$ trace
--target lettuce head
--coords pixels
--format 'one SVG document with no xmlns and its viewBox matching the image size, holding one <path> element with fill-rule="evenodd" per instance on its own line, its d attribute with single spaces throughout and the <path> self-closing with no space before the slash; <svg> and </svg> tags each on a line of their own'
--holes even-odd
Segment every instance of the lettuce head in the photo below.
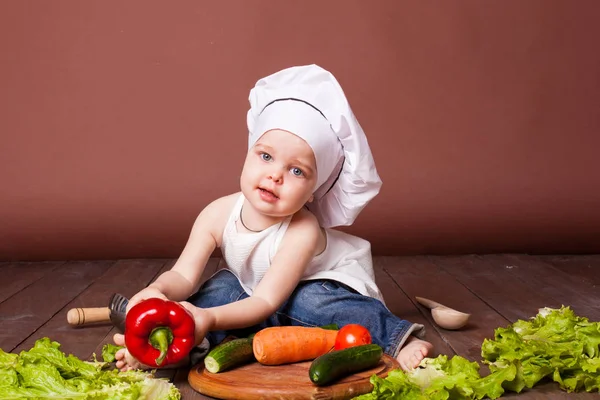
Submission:
<svg viewBox="0 0 600 400">
<path fill-rule="evenodd" d="M 519 320 L 507 327 L 494 329 L 494 339 L 485 339 L 482 345 L 482 362 L 488 365 L 490 373 L 483 378 L 479 372 L 480 365 L 456 355 L 450 358 L 442 354 L 436 358 L 425 358 L 417 368 L 407 373 L 399 369 L 391 371 L 385 379 L 372 375 L 373 392 L 357 397 L 363 400 L 396 399 L 419 400 L 431 399 L 435 400 L 494 399 L 502 396 L 505 391 L 520 392 L 527 388 L 531 388 L 544 379 L 556 381 L 560 388 L 569 392 L 600 391 L 600 323 L 578 316 L 568 307 L 558 309 L 544 308 L 534 317 L 527 321 Z"/>
<path fill-rule="evenodd" d="M 109 369 L 107 362 L 83 361 L 72 355 L 65 355 L 60 349 L 60 344 L 47 338 L 37 340 L 32 349 L 17 354 L 7 353 L 0 349 L 0 398 L 4 400 L 31 399 L 54 399 L 135 400 L 144 399 L 167 400 L 179 400 L 181 396 L 179 390 L 167 380 L 154 378 L 150 372 L 136 371 L 121 372 L 116 369 Z"/>
</svg>

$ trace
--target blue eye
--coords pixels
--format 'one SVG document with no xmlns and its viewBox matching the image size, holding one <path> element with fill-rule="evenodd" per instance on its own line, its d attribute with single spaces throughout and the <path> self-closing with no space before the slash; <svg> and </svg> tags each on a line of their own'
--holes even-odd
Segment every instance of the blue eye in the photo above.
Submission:
<svg viewBox="0 0 600 400">
<path fill-rule="evenodd" d="M 298 168 L 295 168 L 295 167 L 291 169 L 292 174 L 296 176 L 304 176 L 303 171 Z"/>
<path fill-rule="evenodd" d="M 260 155 L 261 159 L 263 159 L 265 161 L 269 161 L 273 158 L 267 153 L 261 153 Z"/>
</svg>

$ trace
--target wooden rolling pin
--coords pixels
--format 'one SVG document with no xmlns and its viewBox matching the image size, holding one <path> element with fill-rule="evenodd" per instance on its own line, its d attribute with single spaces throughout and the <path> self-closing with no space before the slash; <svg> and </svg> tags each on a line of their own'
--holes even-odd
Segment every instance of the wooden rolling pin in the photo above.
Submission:
<svg viewBox="0 0 600 400">
<path fill-rule="evenodd" d="M 67 314 L 67 320 L 70 325 L 75 326 L 79 326 L 87 324 L 102 322 L 110 322 L 110 311 L 109 307 L 99 307 L 97 308 L 74 308 L 69 310 Z"/>
</svg>

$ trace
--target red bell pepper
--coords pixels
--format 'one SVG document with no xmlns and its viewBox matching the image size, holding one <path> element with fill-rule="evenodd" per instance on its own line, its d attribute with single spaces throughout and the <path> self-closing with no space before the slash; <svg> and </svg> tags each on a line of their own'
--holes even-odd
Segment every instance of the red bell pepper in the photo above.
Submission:
<svg viewBox="0 0 600 400">
<path fill-rule="evenodd" d="M 155 298 L 151 298 L 140 302 L 131 308 L 126 316 L 125 327 L 125 343 L 130 354 L 143 364 L 153 367 L 170 364 L 174 364 L 180 361 L 188 354 L 195 344 L 195 321 L 189 312 L 177 302 Z"/>
</svg>

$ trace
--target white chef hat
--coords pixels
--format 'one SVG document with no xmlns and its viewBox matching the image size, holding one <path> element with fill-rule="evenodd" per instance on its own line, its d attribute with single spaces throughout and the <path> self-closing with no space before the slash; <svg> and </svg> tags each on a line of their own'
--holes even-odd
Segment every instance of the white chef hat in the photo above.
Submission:
<svg viewBox="0 0 600 400">
<path fill-rule="evenodd" d="M 316 65 L 309 65 L 287 68 L 259 80 L 249 94 L 250 108 L 246 117 L 249 131 L 249 149 L 267 131 L 277 129 L 288 131 L 298 136 L 307 142 L 314 152 L 317 168 L 317 182 L 314 192 L 314 200 L 306 205 L 315 214 L 323 227 L 332 227 L 352 224 L 360 212 L 379 191 L 382 183 L 378 175 L 366 137 L 351 109 L 342 88 L 331 73 Z"/>
</svg>

